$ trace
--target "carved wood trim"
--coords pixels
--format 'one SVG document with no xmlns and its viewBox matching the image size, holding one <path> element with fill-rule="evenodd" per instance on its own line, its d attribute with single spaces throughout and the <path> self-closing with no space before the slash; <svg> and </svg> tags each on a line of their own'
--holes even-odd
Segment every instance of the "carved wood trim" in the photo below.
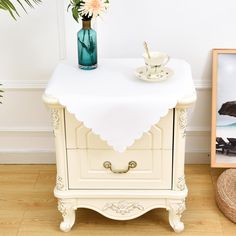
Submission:
<svg viewBox="0 0 236 236">
<path fill-rule="evenodd" d="M 187 120 L 187 109 L 180 109 L 179 112 L 179 125 L 182 131 L 182 137 L 185 137 L 186 136 Z"/>
<path fill-rule="evenodd" d="M 186 186 L 185 177 L 184 175 L 180 177 L 179 176 L 177 183 L 177 189 L 181 191 L 185 190 Z"/>
<path fill-rule="evenodd" d="M 107 211 L 105 210 L 110 209 L 113 211 L 118 214 L 124 215 L 129 213 L 137 209 L 141 211 L 145 210 L 144 209 L 144 207 L 138 203 L 134 202 L 129 202 L 124 200 L 122 201 L 116 202 L 112 202 L 108 203 L 104 206 L 103 211 Z"/>
<path fill-rule="evenodd" d="M 59 176 L 57 176 L 56 181 L 56 189 L 60 191 L 62 191 L 64 187 L 63 178 Z"/>
<path fill-rule="evenodd" d="M 59 109 L 54 108 L 52 109 L 51 110 L 51 115 L 53 124 L 53 128 L 55 132 L 56 131 L 59 129 L 60 123 L 60 118 Z"/>
<path fill-rule="evenodd" d="M 58 202 L 58 209 L 62 214 L 62 215 L 64 218 L 67 214 L 66 204 L 62 201 L 64 200 L 59 199 Z"/>
<path fill-rule="evenodd" d="M 180 217 L 181 217 L 183 212 L 186 210 L 185 201 L 186 200 L 182 200 L 181 202 L 176 204 L 176 215 Z"/>
</svg>

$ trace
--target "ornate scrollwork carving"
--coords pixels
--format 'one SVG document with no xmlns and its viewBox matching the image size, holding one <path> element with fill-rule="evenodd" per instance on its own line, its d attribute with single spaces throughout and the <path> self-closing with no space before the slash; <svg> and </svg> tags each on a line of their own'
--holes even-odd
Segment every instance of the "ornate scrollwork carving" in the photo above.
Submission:
<svg viewBox="0 0 236 236">
<path fill-rule="evenodd" d="M 182 136 L 184 137 L 186 136 L 187 120 L 187 109 L 180 109 L 179 119 L 179 123 L 180 127 L 182 130 Z"/>
<path fill-rule="evenodd" d="M 183 221 L 182 223 L 181 221 L 182 213 L 184 212 L 186 208 L 185 205 L 185 199 L 180 200 L 182 201 L 176 200 L 178 201 L 172 201 L 170 202 L 169 215 L 169 220 L 170 224 L 174 230 L 174 231 L 179 233 L 179 232 L 183 231 L 184 227 Z"/>
<path fill-rule="evenodd" d="M 60 191 L 63 190 L 64 187 L 63 178 L 59 176 L 57 176 L 56 183 L 56 189 Z"/>
<path fill-rule="evenodd" d="M 185 201 L 186 200 L 182 200 L 181 202 L 176 204 L 176 210 L 175 208 L 176 214 L 177 216 L 181 217 L 183 212 L 186 210 Z"/>
<path fill-rule="evenodd" d="M 59 199 L 58 202 L 58 209 L 62 214 L 62 215 L 64 218 L 67 214 L 66 204 L 62 201 L 64 200 Z"/>
<path fill-rule="evenodd" d="M 66 232 L 70 231 L 75 221 L 75 213 L 74 202 L 71 200 L 67 200 L 59 199 L 58 202 L 58 210 L 62 213 L 63 219 L 63 220 L 60 225 L 60 229 L 65 232 Z"/>
<path fill-rule="evenodd" d="M 185 178 L 184 174 L 183 176 L 179 177 L 177 182 L 177 186 L 178 190 L 183 191 L 186 187 Z"/>
<path fill-rule="evenodd" d="M 60 119 L 59 110 L 54 108 L 55 109 L 51 109 L 51 114 L 53 125 L 53 127 L 54 131 L 58 130 L 60 125 Z"/>
<path fill-rule="evenodd" d="M 108 203 L 104 206 L 103 211 L 110 209 L 118 214 L 124 215 L 129 213 L 135 210 L 135 209 L 142 210 L 140 211 L 144 210 L 144 207 L 139 204 L 135 202 L 121 201 L 117 202 L 114 202 Z"/>
</svg>

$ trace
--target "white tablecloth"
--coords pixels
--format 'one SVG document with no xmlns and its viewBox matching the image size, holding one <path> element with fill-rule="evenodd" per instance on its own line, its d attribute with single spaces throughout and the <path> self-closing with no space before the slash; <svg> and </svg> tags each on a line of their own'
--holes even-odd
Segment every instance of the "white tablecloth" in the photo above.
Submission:
<svg viewBox="0 0 236 236">
<path fill-rule="evenodd" d="M 193 84 L 190 65 L 182 60 L 172 58 L 166 66 L 170 68 L 174 71 L 174 75 L 166 81 L 155 83 L 150 83 L 138 80 L 134 74 L 134 70 L 138 67 L 144 65 L 143 59 L 105 59 L 100 61 L 98 69 L 90 71 L 84 71 L 77 68 L 77 65 L 73 65 L 66 62 L 60 63 L 55 70 L 53 75 L 48 84 L 44 94 L 57 98 L 61 105 L 65 106 L 70 113 L 74 114 L 76 118 L 98 135 L 117 151 L 121 152 L 125 151 L 127 147 L 131 146 L 135 140 L 141 138 L 143 133 L 149 131 L 152 125 L 158 123 L 159 119 L 167 114 L 169 110 L 175 107 L 179 99 L 190 96 L 196 92 Z"/>
</svg>

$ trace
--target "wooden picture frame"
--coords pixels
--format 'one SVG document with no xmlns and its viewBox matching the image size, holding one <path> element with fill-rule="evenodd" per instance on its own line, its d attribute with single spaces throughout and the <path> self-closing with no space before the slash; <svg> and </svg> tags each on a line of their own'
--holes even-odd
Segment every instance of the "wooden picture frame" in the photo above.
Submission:
<svg viewBox="0 0 236 236">
<path fill-rule="evenodd" d="M 236 108 L 236 49 L 213 49 L 212 77 L 212 124 L 211 147 L 211 166 L 218 168 L 236 168 L 236 117 L 234 113 Z"/>
</svg>

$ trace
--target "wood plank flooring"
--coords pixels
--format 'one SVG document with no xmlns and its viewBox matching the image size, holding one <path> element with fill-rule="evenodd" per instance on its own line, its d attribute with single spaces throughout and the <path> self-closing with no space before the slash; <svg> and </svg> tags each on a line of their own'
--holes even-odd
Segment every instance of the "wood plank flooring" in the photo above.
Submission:
<svg viewBox="0 0 236 236">
<path fill-rule="evenodd" d="M 53 190 L 55 182 L 55 175 L 56 171 L 54 165 L 0 165 L 0 236 L 61 236 L 59 235 L 74 236 L 111 236 L 158 236 L 177 235 L 172 230 L 168 222 L 168 212 L 163 209 L 155 209 L 136 219 L 128 221 L 116 221 L 108 219 L 91 210 L 85 209 L 81 209 L 77 210 L 77 215 L 76 222 L 71 232 L 67 233 L 60 232 L 59 227 L 61 216 L 57 209 L 57 202 L 53 195 Z M 186 179 L 189 190 L 189 195 L 187 199 L 187 209 L 184 213 L 183 218 L 185 225 L 185 231 L 180 235 L 187 236 L 236 236 L 236 225 L 224 217 L 215 204 L 214 195 L 214 185 L 218 177 L 222 170 L 213 170 L 207 165 L 188 165 L 186 168 Z"/>
</svg>

